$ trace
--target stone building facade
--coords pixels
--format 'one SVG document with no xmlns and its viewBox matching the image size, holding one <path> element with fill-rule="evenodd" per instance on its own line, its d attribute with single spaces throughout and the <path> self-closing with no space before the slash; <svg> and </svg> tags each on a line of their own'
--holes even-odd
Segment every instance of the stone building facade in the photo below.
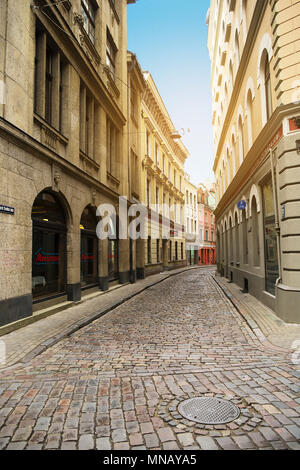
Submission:
<svg viewBox="0 0 300 470">
<path fill-rule="evenodd" d="M 300 230 L 299 220 L 300 180 L 299 154 L 300 150 L 300 16 L 299 3 L 286 0 L 212 0 L 207 18 L 208 26 L 208 45 L 212 66 L 213 118 L 215 153 L 214 171 L 217 184 L 217 199 L 216 216 L 219 272 L 240 286 L 244 291 L 252 294 L 275 311 L 278 316 L 288 322 L 300 322 L 300 256 L 299 252 Z"/>
<path fill-rule="evenodd" d="M 119 196 L 126 196 L 130 201 L 130 181 L 129 146 L 127 117 L 128 107 L 128 68 L 126 18 L 127 3 L 136 2 L 121 0 L 76 0 L 61 2 L 17 0 L 0 0 L 0 233 L 0 326 L 31 315 L 33 311 L 63 300 L 79 301 L 84 291 L 92 288 L 106 290 L 115 282 L 124 283 L 136 277 L 136 254 L 128 239 L 99 240 L 95 233 L 99 218 L 95 209 L 101 204 L 106 203 L 115 206 L 117 216 L 111 220 L 111 233 L 118 233 Z M 131 73 L 140 97 L 143 87 L 143 78 L 133 65 Z"/>
<path fill-rule="evenodd" d="M 215 193 L 214 186 L 209 185 L 200 184 L 198 190 L 197 196 L 198 202 L 198 211 L 200 243 L 198 255 L 199 263 L 201 265 L 212 265 L 216 264 L 216 231 L 214 211 L 215 209 Z"/>
<path fill-rule="evenodd" d="M 185 180 L 184 178 L 185 185 L 184 189 L 185 199 L 185 225 L 186 251 L 187 265 L 194 265 L 198 264 L 199 236 L 198 205 L 198 196 L 197 194 L 198 190 L 196 186 L 191 183 L 189 174 L 185 173 Z"/>
<path fill-rule="evenodd" d="M 144 72 L 146 87 L 142 101 L 142 127 L 141 131 L 143 160 L 141 185 L 142 187 L 143 201 L 149 212 L 148 239 L 146 240 L 144 254 L 146 274 L 153 274 L 164 269 L 172 269 L 185 266 L 186 262 L 184 227 L 184 165 L 189 153 L 178 136 L 175 136 L 175 129 L 162 99 L 150 73 Z M 155 221 L 150 222 L 150 213 L 152 207 Z"/>
</svg>

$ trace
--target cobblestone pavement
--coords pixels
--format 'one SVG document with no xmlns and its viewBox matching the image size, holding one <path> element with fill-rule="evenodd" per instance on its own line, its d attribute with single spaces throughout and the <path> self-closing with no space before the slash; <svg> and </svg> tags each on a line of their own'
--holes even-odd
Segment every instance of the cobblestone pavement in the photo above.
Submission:
<svg viewBox="0 0 300 470">
<path fill-rule="evenodd" d="M 69 449 L 130 450 L 149 449 L 153 450 L 240 449 L 300 449 L 300 366 L 293 364 L 291 354 L 262 344 L 220 289 L 209 270 L 191 270 L 151 288 L 42 353 L 25 366 L 18 365 L 0 372 L 0 449 Z M 177 412 L 180 401 L 196 396 L 209 396 L 229 399 L 240 408 L 240 416 L 228 425 L 205 426 L 185 419 Z"/>
</svg>

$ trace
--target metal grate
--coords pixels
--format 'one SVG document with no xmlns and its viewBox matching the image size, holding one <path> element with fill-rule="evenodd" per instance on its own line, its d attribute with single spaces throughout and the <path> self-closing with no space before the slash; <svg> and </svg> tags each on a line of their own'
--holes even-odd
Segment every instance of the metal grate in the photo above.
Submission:
<svg viewBox="0 0 300 470">
<path fill-rule="evenodd" d="M 230 402 L 219 398 L 205 397 L 199 397 L 186 400 L 179 404 L 178 409 L 179 413 L 186 419 L 202 424 L 213 425 L 226 424 L 233 421 L 239 417 L 240 413 L 239 408 Z"/>
</svg>

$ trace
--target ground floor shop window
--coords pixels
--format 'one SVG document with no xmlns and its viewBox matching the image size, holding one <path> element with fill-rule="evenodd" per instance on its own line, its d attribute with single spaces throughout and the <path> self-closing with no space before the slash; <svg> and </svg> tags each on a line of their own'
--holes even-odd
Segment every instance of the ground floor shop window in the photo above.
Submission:
<svg viewBox="0 0 300 470">
<path fill-rule="evenodd" d="M 265 265 L 266 287 L 266 291 L 275 296 L 275 287 L 276 281 L 279 276 L 277 244 L 277 238 L 275 222 L 275 216 L 272 181 L 271 176 L 264 182 L 262 189 L 263 189 L 264 211 L 264 226 L 265 248 Z"/>
<path fill-rule="evenodd" d="M 64 211 L 56 197 L 51 192 L 43 191 L 35 200 L 32 211 L 33 232 L 32 253 L 32 294 L 35 301 L 42 300 L 49 297 L 65 293 L 66 289 L 66 224 Z"/>
<path fill-rule="evenodd" d="M 91 207 L 87 207 L 83 212 L 80 223 L 81 235 L 81 284 L 82 288 L 88 287 L 97 284 L 98 280 L 98 239 L 96 233 L 97 222 L 95 209 Z"/>
</svg>

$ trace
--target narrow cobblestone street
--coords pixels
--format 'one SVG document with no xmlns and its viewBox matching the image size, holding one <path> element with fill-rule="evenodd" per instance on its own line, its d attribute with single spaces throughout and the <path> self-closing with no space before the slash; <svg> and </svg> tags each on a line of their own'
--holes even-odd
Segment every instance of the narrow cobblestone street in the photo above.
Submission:
<svg viewBox="0 0 300 470">
<path fill-rule="evenodd" d="M 44 449 L 159 450 L 269 449 L 300 449 L 300 409 L 299 366 L 293 365 L 290 354 L 262 344 L 231 304 L 213 278 L 213 270 L 196 269 L 168 279 L 133 298 L 101 318 L 58 343 L 24 366 L 18 365 L 0 372 L 0 449 Z M 226 425 L 206 426 L 188 421 L 178 414 L 177 406 L 180 401 L 197 396 L 225 397 L 238 405 L 241 411 L 239 418 Z"/>
</svg>

